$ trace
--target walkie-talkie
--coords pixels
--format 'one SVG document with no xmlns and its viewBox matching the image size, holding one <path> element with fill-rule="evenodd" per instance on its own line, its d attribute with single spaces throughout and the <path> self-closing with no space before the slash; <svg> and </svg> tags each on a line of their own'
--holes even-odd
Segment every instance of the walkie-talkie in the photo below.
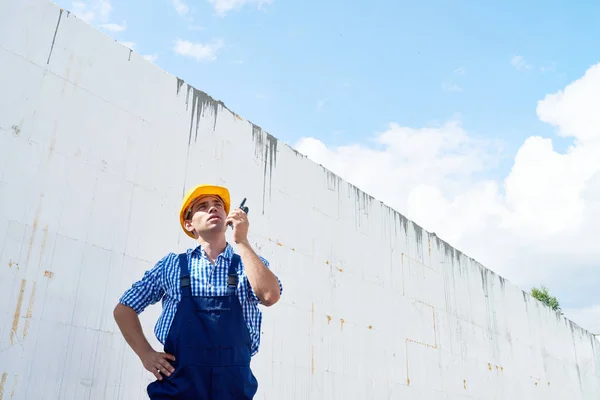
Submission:
<svg viewBox="0 0 600 400">
<path fill-rule="evenodd" d="M 246 203 L 246 198 L 244 198 L 241 203 L 239 207 L 239 208 L 247 214 L 249 213 L 249 208 L 246 206 L 243 205 Z M 233 229 L 233 224 L 230 222 L 228 225 Z"/>
<path fill-rule="evenodd" d="M 248 214 L 249 210 L 249 208 L 244 206 L 245 202 L 246 202 L 246 198 L 244 198 L 239 207 L 239 208 L 247 214 Z"/>
</svg>

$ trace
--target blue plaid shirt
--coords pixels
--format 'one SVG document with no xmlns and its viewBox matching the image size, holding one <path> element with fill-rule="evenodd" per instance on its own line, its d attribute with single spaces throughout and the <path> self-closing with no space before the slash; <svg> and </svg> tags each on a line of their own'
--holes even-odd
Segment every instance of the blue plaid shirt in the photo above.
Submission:
<svg viewBox="0 0 600 400">
<path fill-rule="evenodd" d="M 179 284 L 180 270 L 177 253 L 170 253 L 162 259 L 151 269 L 146 271 L 142 279 L 134 283 L 122 296 L 119 301 L 123 304 L 132 308 L 139 314 L 148 306 L 156 303 L 162 299 L 163 310 L 155 326 L 154 332 L 158 340 L 164 345 L 179 302 L 181 298 L 181 292 Z M 231 258 L 234 253 L 233 248 L 228 244 L 226 248 L 212 264 L 201 246 L 187 250 L 189 271 L 190 269 L 192 296 L 221 296 L 227 294 L 227 275 Z M 253 291 L 240 261 L 238 268 L 239 283 L 237 289 L 237 295 L 242 306 L 244 319 L 248 327 L 252 343 L 251 354 L 255 355 L 259 349 L 262 314 L 258 306 L 259 300 Z M 268 260 L 258 257 L 269 267 Z M 280 294 L 282 293 L 282 286 L 279 280 Z"/>
</svg>

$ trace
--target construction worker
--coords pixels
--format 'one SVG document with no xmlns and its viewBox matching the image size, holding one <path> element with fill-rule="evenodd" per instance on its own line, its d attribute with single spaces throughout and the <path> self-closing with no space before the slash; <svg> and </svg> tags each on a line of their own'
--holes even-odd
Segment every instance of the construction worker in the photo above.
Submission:
<svg viewBox="0 0 600 400">
<path fill-rule="evenodd" d="M 258 351 L 262 316 L 258 305 L 271 306 L 278 301 L 282 292 L 281 281 L 270 271 L 268 261 L 256 254 L 247 238 L 249 225 L 247 213 L 238 208 L 230 211 L 230 194 L 226 188 L 212 185 L 199 185 L 187 193 L 180 208 L 180 224 L 186 234 L 196 240 L 197 246 L 181 254 L 170 253 L 149 270 L 123 294 L 114 310 L 114 317 L 126 341 L 139 357 L 144 367 L 156 376 L 156 380 L 149 384 L 147 390 L 149 397 L 154 400 L 171 399 L 252 399 L 258 389 L 258 383 L 250 368 L 251 357 Z M 154 330 L 157 338 L 164 346 L 164 352 L 155 351 L 144 336 L 138 316 L 145 308 L 162 299 L 163 310 Z M 225 234 L 228 226 L 232 226 L 237 253 L 226 240 Z"/>
</svg>

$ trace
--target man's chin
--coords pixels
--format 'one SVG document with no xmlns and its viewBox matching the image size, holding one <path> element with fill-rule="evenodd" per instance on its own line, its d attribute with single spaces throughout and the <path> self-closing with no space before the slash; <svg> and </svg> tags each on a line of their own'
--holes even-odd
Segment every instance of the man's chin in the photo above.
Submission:
<svg viewBox="0 0 600 400">
<path fill-rule="evenodd" d="M 208 226 L 200 232 L 200 236 L 206 237 L 210 237 L 214 235 L 216 235 L 225 234 L 227 226 L 225 224 L 221 223 L 222 224 L 212 224 Z"/>
<path fill-rule="evenodd" d="M 210 221 L 207 227 L 207 231 L 218 232 L 224 231 L 226 230 L 226 226 L 222 220 L 212 220 L 214 221 Z"/>
</svg>

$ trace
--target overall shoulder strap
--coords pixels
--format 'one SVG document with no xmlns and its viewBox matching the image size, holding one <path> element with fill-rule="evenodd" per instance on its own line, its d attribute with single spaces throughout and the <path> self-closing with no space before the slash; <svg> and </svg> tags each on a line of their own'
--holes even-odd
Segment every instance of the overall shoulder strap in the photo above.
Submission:
<svg viewBox="0 0 600 400">
<path fill-rule="evenodd" d="M 187 295 L 191 296 L 191 283 L 189 270 L 188 263 L 188 258 L 187 253 L 182 253 L 178 255 L 178 260 L 180 268 L 180 286 L 182 291 L 182 295 Z"/>
<path fill-rule="evenodd" d="M 234 253 L 231 260 L 229 267 L 228 276 L 228 289 L 236 291 L 235 290 L 237 287 L 238 281 L 238 277 L 237 270 L 240 263 L 240 256 Z"/>
</svg>

